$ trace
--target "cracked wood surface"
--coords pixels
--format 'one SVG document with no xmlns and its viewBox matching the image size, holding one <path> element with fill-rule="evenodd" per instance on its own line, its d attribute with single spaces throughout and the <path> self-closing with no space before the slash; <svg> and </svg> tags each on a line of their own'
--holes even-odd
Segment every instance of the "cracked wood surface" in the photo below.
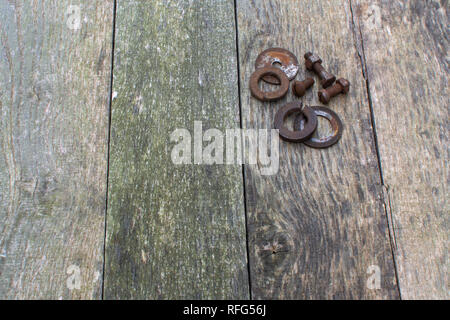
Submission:
<svg viewBox="0 0 450 320">
<path fill-rule="evenodd" d="M 241 80 L 242 119 L 244 128 L 272 128 L 274 115 L 277 109 L 288 101 L 296 100 L 291 93 L 278 103 L 263 103 L 251 97 L 248 85 L 250 76 L 254 69 L 254 62 L 259 52 L 270 47 L 281 47 L 289 49 L 302 60 L 298 79 L 303 79 L 309 74 L 304 66 L 303 54 L 310 50 L 321 56 L 327 69 L 337 75 L 348 79 L 351 83 L 349 96 L 339 96 L 328 105 L 337 112 L 343 121 L 344 129 L 342 139 L 332 148 L 322 150 L 312 149 L 300 144 L 280 142 L 280 172 L 273 176 L 261 176 L 257 166 L 245 166 L 251 282 L 253 298 L 260 299 L 351 299 L 398 299 L 398 293 L 386 215 L 383 205 L 383 194 L 372 127 L 366 85 L 352 30 L 352 12 L 348 1 L 290 1 L 274 0 L 269 1 L 237 1 L 239 52 Z M 302 100 L 305 104 L 318 105 L 318 81 Z M 381 285 L 379 289 L 367 284 L 377 267 L 381 272 Z"/>
<path fill-rule="evenodd" d="M 187 129 L 193 134 L 194 121 L 202 121 L 203 130 L 214 128 L 221 130 L 239 127 L 239 114 L 234 9 L 233 1 L 132 1 L 119 0 L 116 18 L 115 56 L 112 113 L 105 281 L 105 299 L 172 299 L 240 299 L 249 298 L 242 169 L 241 165 L 175 165 L 171 159 L 171 151 L 175 143 L 170 141 L 170 135 L 176 129 Z"/>
<path fill-rule="evenodd" d="M 187 128 L 192 133 L 193 120 L 202 120 L 204 128 L 234 128 L 240 126 L 234 11 L 233 0 L 199 2 L 185 1 L 118 1 L 113 108 L 111 138 L 106 264 L 103 270 L 107 171 L 108 114 L 114 1 L 0 1 L 0 299 L 97 299 L 102 297 L 102 274 L 106 278 L 104 298 L 249 298 L 244 211 L 244 183 L 240 166 L 175 166 L 171 163 L 169 134 L 176 128 Z M 250 265 L 253 298 L 342 298 L 397 299 L 399 287 L 402 298 L 448 298 L 448 118 L 448 4 L 446 0 L 394 2 L 385 0 L 287 1 L 238 1 L 237 8 L 239 55 L 243 128 L 271 128 L 275 112 L 284 102 L 296 99 L 291 93 L 279 103 L 260 103 L 249 96 L 248 80 L 259 52 L 271 46 L 285 47 L 297 55 L 301 64 L 298 79 L 311 75 L 304 67 L 302 55 L 309 49 L 321 56 L 327 69 L 352 81 L 349 97 L 337 97 L 329 106 L 344 120 L 343 140 L 329 150 L 314 150 L 304 146 L 280 142 L 280 173 L 276 176 L 260 176 L 257 166 L 245 166 Z M 80 5 L 81 29 L 72 31 L 67 24 L 74 14 L 67 11 L 70 5 Z M 367 285 L 379 266 L 381 271 L 381 289 L 369 289 Z M 319 105 L 316 95 L 318 82 L 301 101 Z M 395 281 L 392 249 L 400 282 Z"/>
<path fill-rule="evenodd" d="M 0 299 L 68 299 L 72 298 L 95 299 L 101 298 L 106 184 L 108 115 L 113 7 L 113 1 L 0 1 L 0 153 L 2 158 L 0 162 Z M 73 12 L 67 13 L 70 5 L 81 5 L 81 29 L 71 30 L 67 23 Z"/>
<path fill-rule="evenodd" d="M 450 209 L 448 204 L 449 110 L 449 93 L 448 84 L 449 64 L 448 48 L 449 22 L 447 1 L 353 1 L 356 20 L 362 36 L 360 50 L 365 60 L 367 68 L 366 73 L 376 127 L 381 164 L 386 192 L 386 206 L 392 221 L 391 232 L 395 241 L 395 253 L 402 299 L 449 299 L 449 217 Z"/>
</svg>

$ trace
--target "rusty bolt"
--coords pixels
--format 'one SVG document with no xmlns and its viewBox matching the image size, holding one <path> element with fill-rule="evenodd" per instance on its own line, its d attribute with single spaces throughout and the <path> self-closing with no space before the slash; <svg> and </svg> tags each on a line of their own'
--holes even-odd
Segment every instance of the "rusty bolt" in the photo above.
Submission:
<svg viewBox="0 0 450 320">
<path fill-rule="evenodd" d="M 325 88 L 329 87 L 336 79 L 336 77 L 327 71 L 325 69 L 322 65 L 322 60 L 316 55 L 310 52 L 309 52 L 304 55 L 306 68 L 311 71 L 312 69 L 320 78 L 322 87 Z"/>
<path fill-rule="evenodd" d="M 346 94 L 349 92 L 350 82 L 343 78 L 339 78 L 333 86 L 327 89 L 323 89 L 318 92 L 319 99 L 322 103 L 326 104 L 334 97 L 341 93 Z"/>
<path fill-rule="evenodd" d="M 305 94 L 306 90 L 311 87 L 314 83 L 315 82 L 313 78 L 308 78 L 302 81 L 294 81 L 292 88 L 293 91 L 296 96 L 301 97 Z"/>
</svg>

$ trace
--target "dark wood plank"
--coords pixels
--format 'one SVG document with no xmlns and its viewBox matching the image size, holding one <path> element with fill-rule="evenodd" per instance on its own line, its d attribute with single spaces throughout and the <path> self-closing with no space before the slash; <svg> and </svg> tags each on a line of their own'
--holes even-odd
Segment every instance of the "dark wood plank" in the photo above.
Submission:
<svg viewBox="0 0 450 320">
<path fill-rule="evenodd" d="M 203 129 L 215 128 L 220 129 L 239 127 L 239 120 L 234 9 L 233 1 L 181 1 L 118 1 L 116 44 L 114 73 L 111 139 L 109 195 L 108 199 L 105 298 L 150 298 L 193 298 L 197 299 L 214 298 L 240 299 L 249 297 L 248 273 L 247 269 L 242 169 L 241 165 L 175 165 L 170 158 L 174 144 L 169 137 L 176 128 L 185 128 L 193 134 L 194 121 L 202 121 Z"/>
<path fill-rule="evenodd" d="M 401 2 L 353 0 L 356 21 L 361 34 L 360 51 L 367 65 L 366 77 L 370 90 L 386 193 L 386 206 L 392 221 L 392 228 L 402 299 L 449 299 L 449 219 L 448 189 L 449 131 L 449 89 L 448 85 L 449 63 L 448 50 L 449 46 L 448 1 L 423 1 L 417 0 Z"/>
<path fill-rule="evenodd" d="M 303 54 L 311 50 L 322 57 L 327 68 L 337 75 L 349 79 L 352 85 L 349 95 L 336 98 L 328 106 L 339 114 L 344 124 L 344 132 L 341 141 L 330 149 L 322 150 L 311 149 L 301 144 L 280 142 L 280 169 L 277 175 L 263 176 L 259 174 L 257 166 L 246 165 L 246 189 L 252 293 L 254 298 L 309 299 L 335 298 L 342 299 L 397 299 L 398 295 L 386 215 L 383 205 L 383 195 L 371 122 L 368 97 L 352 26 L 352 14 L 348 1 L 284 1 L 280 0 L 264 1 L 237 1 L 242 111 L 243 124 L 244 128 L 272 128 L 275 111 L 288 101 L 296 100 L 290 92 L 288 97 L 277 103 L 261 103 L 250 96 L 248 84 L 250 76 L 254 70 L 254 62 L 259 52 L 270 47 L 283 47 L 294 52 L 302 63 L 297 79 L 304 78 L 309 75 L 304 66 Z M 316 85 L 302 100 L 306 105 L 318 105 L 317 91 L 320 85 Z M 377 268 L 381 271 L 379 289 L 366 283 L 371 281 Z"/>
<path fill-rule="evenodd" d="M 0 151 L 1 155 L 0 168 L 0 299 L 88 299 L 101 297 L 106 187 L 108 110 L 112 38 L 113 1 L 10 1 L 0 0 Z M 76 30 L 76 12 L 68 11 L 70 5 L 78 5 L 80 9 L 80 28 Z"/>
</svg>

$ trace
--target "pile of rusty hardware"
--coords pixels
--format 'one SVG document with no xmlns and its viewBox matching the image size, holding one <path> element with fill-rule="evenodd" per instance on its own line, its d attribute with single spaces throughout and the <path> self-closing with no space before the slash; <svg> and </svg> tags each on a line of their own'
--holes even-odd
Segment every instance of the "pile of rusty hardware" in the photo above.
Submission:
<svg viewBox="0 0 450 320">
<path fill-rule="evenodd" d="M 287 104 L 278 110 L 275 116 L 274 127 L 279 130 L 280 137 L 284 140 L 291 142 L 301 142 L 313 148 L 327 148 L 336 143 L 342 135 L 343 125 L 338 115 L 330 109 L 322 106 L 305 106 L 298 100 Z M 288 92 L 291 80 L 295 78 L 299 69 L 298 60 L 292 52 L 281 48 L 270 48 L 260 53 L 255 62 L 256 69 L 250 79 L 250 89 L 253 96 L 261 101 L 275 101 L 284 97 Z M 309 52 L 304 55 L 306 68 L 318 75 L 323 89 L 318 92 L 319 99 L 323 104 L 328 104 L 332 98 L 341 93 L 348 94 L 350 84 L 348 80 L 341 78 L 336 81 L 336 77 L 327 71 L 322 65 L 322 60 L 315 54 Z M 317 116 L 325 117 L 330 123 L 333 133 L 330 137 L 319 138 L 312 137 L 318 126 Z M 313 78 L 308 78 L 302 81 L 293 81 L 292 90 L 297 97 L 302 97 L 315 82 Z M 260 80 L 279 86 L 277 90 L 265 92 L 260 89 L 259 84 Z M 294 132 L 283 125 L 286 118 L 294 113 L 298 114 L 294 121 Z M 276 63 L 280 67 L 275 67 Z"/>
</svg>

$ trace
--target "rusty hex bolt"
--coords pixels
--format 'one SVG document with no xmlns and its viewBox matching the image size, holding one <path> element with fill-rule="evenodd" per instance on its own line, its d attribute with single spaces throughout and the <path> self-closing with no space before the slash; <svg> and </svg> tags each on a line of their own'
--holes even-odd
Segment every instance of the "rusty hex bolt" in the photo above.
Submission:
<svg viewBox="0 0 450 320">
<path fill-rule="evenodd" d="M 320 78 L 322 87 L 325 88 L 329 87 L 336 79 L 336 77 L 332 74 L 325 70 L 325 69 L 322 65 L 322 60 L 316 55 L 310 52 L 309 52 L 304 55 L 306 68 L 311 71 L 312 69 Z"/>
<path fill-rule="evenodd" d="M 318 92 L 319 99 L 322 103 L 326 104 L 334 97 L 341 93 L 346 94 L 349 92 L 350 82 L 343 78 L 339 78 L 333 86 L 327 89 L 323 89 Z"/>
<path fill-rule="evenodd" d="M 313 78 L 308 78 L 302 81 L 294 81 L 292 88 L 293 91 L 296 96 L 301 97 L 305 94 L 306 90 L 312 86 L 315 82 Z"/>
</svg>

